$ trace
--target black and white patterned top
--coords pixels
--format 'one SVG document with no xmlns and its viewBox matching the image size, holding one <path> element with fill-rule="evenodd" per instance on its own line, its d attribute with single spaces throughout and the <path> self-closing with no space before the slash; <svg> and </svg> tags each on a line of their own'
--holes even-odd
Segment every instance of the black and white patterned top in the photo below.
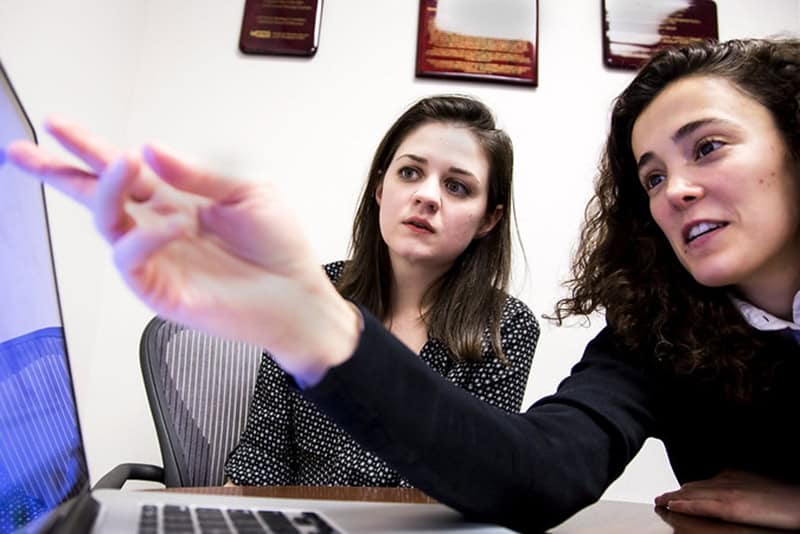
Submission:
<svg viewBox="0 0 800 534">
<path fill-rule="evenodd" d="M 373 454 L 365 450 L 327 418 L 291 384 L 291 379 L 265 354 L 260 367 L 246 427 L 237 446 L 228 457 L 225 470 L 228 478 L 238 485 L 327 485 L 350 486 L 410 486 L 398 474 Z M 539 333 L 539 325 L 529 308 L 519 300 L 509 296 L 503 311 L 500 330 L 501 345 L 508 363 L 497 360 L 486 335 L 483 342 L 484 358 L 481 362 L 455 362 L 442 342 L 429 338 L 419 355 L 430 367 L 452 382 L 487 402 L 507 411 L 516 412 L 520 410 Z M 335 281 L 341 276 L 345 262 L 336 262 L 324 266 L 328 276 Z M 391 381 L 391 377 L 374 377 L 378 380 Z"/>
</svg>

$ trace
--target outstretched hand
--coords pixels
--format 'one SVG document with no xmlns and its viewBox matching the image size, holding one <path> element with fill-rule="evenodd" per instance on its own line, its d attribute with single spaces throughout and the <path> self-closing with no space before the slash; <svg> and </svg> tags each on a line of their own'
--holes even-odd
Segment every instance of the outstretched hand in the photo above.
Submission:
<svg viewBox="0 0 800 534">
<path fill-rule="evenodd" d="M 661 495 L 655 499 L 655 505 L 668 507 L 670 511 L 700 516 L 712 517 L 728 521 L 760 526 L 785 529 L 800 529 L 800 486 L 788 484 L 747 472 L 727 470 L 710 479 L 686 483 L 678 490 Z"/>
<path fill-rule="evenodd" d="M 294 216 L 271 185 L 250 183 L 198 169 L 161 148 L 147 144 L 138 155 L 124 154 L 76 126 L 59 120 L 49 120 L 46 126 L 52 137 L 86 164 L 88 169 L 78 168 L 26 141 L 17 141 L 6 147 L 6 160 L 72 197 L 92 211 L 97 229 L 112 246 L 115 264 L 131 289 L 159 315 L 220 335 L 262 345 L 273 353 L 281 367 L 306 382 L 314 383 L 329 366 L 345 360 L 355 347 L 358 319 L 355 311 L 338 295 L 315 260 Z"/>
</svg>

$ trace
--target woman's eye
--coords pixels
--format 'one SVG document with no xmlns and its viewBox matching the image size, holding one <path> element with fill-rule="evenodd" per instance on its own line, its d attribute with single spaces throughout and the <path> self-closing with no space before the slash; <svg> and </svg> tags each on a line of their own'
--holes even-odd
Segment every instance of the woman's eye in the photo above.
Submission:
<svg viewBox="0 0 800 534">
<path fill-rule="evenodd" d="M 665 180 L 665 175 L 657 173 L 653 173 L 646 176 L 643 181 L 644 182 L 644 186 L 646 190 L 650 190 L 657 186 Z"/>
<path fill-rule="evenodd" d="M 411 180 L 416 178 L 420 175 L 416 168 L 410 167 L 402 167 L 399 171 L 400 177 L 407 180 Z"/>
<path fill-rule="evenodd" d="M 698 145 L 696 149 L 696 159 L 700 159 L 715 151 L 721 147 L 724 143 L 722 141 L 714 140 L 702 140 Z"/>
<path fill-rule="evenodd" d="M 460 196 L 467 196 L 469 193 L 469 189 L 465 185 L 458 181 L 454 180 L 448 180 L 445 184 L 446 189 L 451 193 Z"/>
</svg>

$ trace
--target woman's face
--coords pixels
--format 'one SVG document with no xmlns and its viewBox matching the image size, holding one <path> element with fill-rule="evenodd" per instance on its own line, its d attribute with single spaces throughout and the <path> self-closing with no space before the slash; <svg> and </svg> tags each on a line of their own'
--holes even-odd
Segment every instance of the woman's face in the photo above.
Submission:
<svg viewBox="0 0 800 534">
<path fill-rule="evenodd" d="M 720 77 L 696 76 L 681 79 L 667 86 L 645 109 L 635 122 L 632 133 L 632 147 L 639 169 L 639 179 L 649 196 L 651 214 L 667 238 L 679 260 L 699 283 L 709 286 L 735 285 L 748 298 L 757 302 L 768 291 L 796 291 L 800 264 L 800 222 L 797 167 L 788 154 L 787 147 L 768 110 L 728 81 Z"/>
<path fill-rule="evenodd" d="M 439 270 L 447 269 L 475 237 L 488 233 L 500 217 L 502 210 L 501 206 L 490 215 L 486 214 L 489 180 L 489 166 L 487 158 L 476 136 L 468 128 L 433 121 L 411 131 L 398 147 L 376 192 L 376 200 L 380 207 L 379 221 L 381 233 L 387 245 L 394 266 L 398 260 Z"/>
</svg>

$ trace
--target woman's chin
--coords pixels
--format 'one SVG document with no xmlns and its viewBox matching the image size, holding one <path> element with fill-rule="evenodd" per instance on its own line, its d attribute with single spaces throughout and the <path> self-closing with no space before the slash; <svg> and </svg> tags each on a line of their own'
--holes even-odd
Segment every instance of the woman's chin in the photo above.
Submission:
<svg viewBox="0 0 800 534">
<path fill-rule="evenodd" d="M 733 273 L 716 271 L 702 270 L 697 270 L 695 271 L 690 271 L 694 279 L 700 284 L 707 287 L 721 287 L 735 285 L 736 278 Z"/>
</svg>

